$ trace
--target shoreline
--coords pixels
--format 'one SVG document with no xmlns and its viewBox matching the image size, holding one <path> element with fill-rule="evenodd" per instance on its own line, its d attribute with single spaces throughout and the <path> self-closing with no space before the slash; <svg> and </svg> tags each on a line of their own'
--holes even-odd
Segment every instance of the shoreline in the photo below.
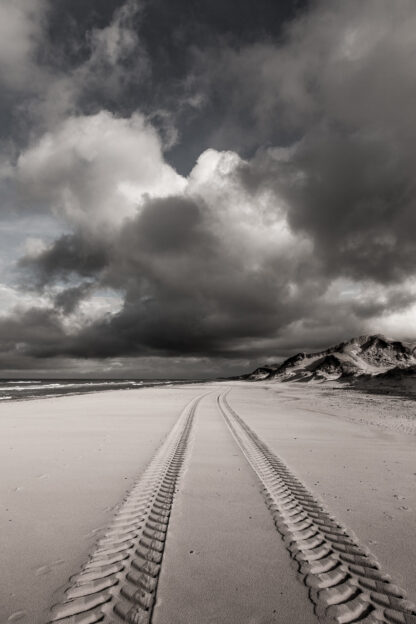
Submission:
<svg viewBox="0 0 416 624">
<path fill-rule="evenodd" d="M 20 396 L 17 392 L 15 396 L 0 396 L 0 402 L 8 402 L 23 401 L 50 398 L 56 398 L 68 396 L 80 396 L 88 394 L 112 391 L 139 390 L 149 388 L 189 385 L 196 384 L 211 383 L 213 380 L 192 380 L 188 381 L 176 380 L 149 380 L 148 382 L 144 381 L 128 387 L 97 387 L 89 389 L 88 388 L 76 390 L 65 390 L 65 384 L 61 389 L 51 390 L 45 388 L 44 393 L 40 387 L 38 392 L 40 393 L 26 396 Z M 88 379 L 85 384 L 93 385 Z M 27 389 L 24 386 L 21 391 L 22 393 Z M 45 380 L 47 384 L 52 380 Z M 131 382 L 125 381 L 126 385 Z M 100 386 L 105 384 L 96 384 Z M 112 383 L 108 382 L 109 386 Z"/>
</svg>

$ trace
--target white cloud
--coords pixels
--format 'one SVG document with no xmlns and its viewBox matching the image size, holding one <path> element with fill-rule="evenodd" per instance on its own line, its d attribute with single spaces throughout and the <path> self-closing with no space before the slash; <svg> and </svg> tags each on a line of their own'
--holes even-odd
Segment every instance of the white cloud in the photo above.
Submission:
<svg viewBox="0 0 416 624">
<path fill-rule="evenodd" d="M 20 156 L 18 163 L 18 179 L 22 189 L 29 198 L 45 201 L 53 211 L 62 216 L 75 227 L 81 227 L 92 233 L 97 229 L 120 225 L 125 218 L 133 215 L 146 196 L 163 197 L 183 191 L 185 180 L 166 164 L 163 158 L 160 139 L 152 126 L 146 123 L 145 118 L 138 113 L 127 119 L 118 118 L 103 111 L 93 116 L 71 117 L 58 126 L 55 131 L 47 133 Z"/>
<path fill-rule="evenodd" d="M 118 313 L 122 309 L 123 303 L 123 297 L 119 294 L 109 289 L 100 289 L 92 292 L 89 296 L 82 300 L 75 310 L 66 316 L 62 314 L 62 324 L 67 332 L 75 334 L 83 328 L 91 323 L 96 322 Z"/>
<path fill-rule="evenodd" d="M 48 296 L 39 294 L 34 292 L 25 292 L 8 284 L 0 283 L 0 298 L 2 304 L 0 310 L 0 318 L 5 318 L 19 314 L 33 307 L 36 307 L 46 309 L 50 306 L 50 300 Z"/>
<path fill-rule="evenodd" d="M 221 152 L 210 149 L 201 154 L 188 179 L 187 194 L 200 198 L 205 204 L 209 212 L 207 218 L 216 237 L 227 247 L 229 255 L 248 267 L 260 267 L 267 261 L 281 259 L 285 266 L 288 262 L 293 262 L 293 271 L 298 260 L 311 251 L 311 245 L 301 234 L 295 235 L 287 223 L 285 202 L 276 189 L 272 192 L 268 186 L 254 186 L 250 193 L 241 176 L 242 170 L 250 168 L 250 164 L 239 157 L 237 153 L 230 151 Z"/>
<path fill-rule="evenodd" d="M 416 340 L 416 304 L 413 304 L 411 307 L 400 312 L 388 313 L 380 317 L 377 322 L 377 325 L 379 332 L 396 339 L 411 340 Z"/>
<path fill-rule="evenodd" d="M 367 298 L 380 303 L 380 312 L 377 319 L 377 323 L 378 331 L 389 337 L 406 340 L 416 340 L 416 279 L 412 276 L 399 286 L 394 286 L 389 289 L 383 289 L 379 288 L 377 292 L 371 292 L 367 293 Z M 403 305 L 401 301 L 401 296 L 404 291 L 407 297 L 407 305 Z M 371 324 L 369 322 L 366 327 L 371 328 Z"/>
</svg>

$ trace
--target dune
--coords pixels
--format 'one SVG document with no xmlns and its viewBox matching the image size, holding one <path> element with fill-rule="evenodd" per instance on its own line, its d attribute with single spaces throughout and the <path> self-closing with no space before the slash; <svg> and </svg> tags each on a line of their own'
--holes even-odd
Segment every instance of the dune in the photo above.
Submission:
<svg viewBox="0 0 416 624">
<path fill-rule="evenodd" d="M 377 407 L 369 394 L 295 383 L 279 384 L 236 381 L 120 391 L 0 404 L 1 500 L 1 622 L 43 623 L 150 622 L 157 624 L 260 623 L 317 622 L 324 617 L 347 622 L 412 622 L 415 615 L 416 588 L 414 526 L 416 518 L 416 468 L 414 412 L 407 406 L 408 428 L 397 427 L 405 401 L 384 396 L 385 417 L 376 419 Z"/>
<path fill-rule="evenodd" d="M 323 382 L 340 379 L 345 383 L 355 383 L 358 378 L 361 386 L 377 377 L 381 382 L 384 375 L 396 370 L 396 375 L 416 366 L 416 345 L 389 339 L 381 334 L 359 336 L 328 348 L 322 351 L 308 353 L 302 352 L 293 355 L 282 362 L 263 366 L 242 377 L 251 381 L 268 380 L 273 380 L 277 382 L 296 381 L 307 382 Z"/>
</svg>

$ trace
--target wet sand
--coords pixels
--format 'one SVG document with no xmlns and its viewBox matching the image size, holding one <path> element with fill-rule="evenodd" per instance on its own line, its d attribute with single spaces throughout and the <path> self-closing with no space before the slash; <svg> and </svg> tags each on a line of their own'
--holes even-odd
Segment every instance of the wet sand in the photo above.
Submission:
<svg viewBox="0 0 416 624">
<path fill-rule="evenodd" d="M 394 417 L 400 418 L 400 403 L 382 402 L 390 416 L 374 426 L 376 409 L 361 396 L 334 409 L 341 398 L 335 391 L 322 397 L 322 389 L 242 382 L 109 392 L 91 395 L 3 404 L 0 408 L 0 468 L 2 472 L 0 527 L 2 538 L 0 546 L 1 568 L 0 620 L 36 624 L 47 621 L 50 606 L 62 599 L 69 577 L 79 571 L 113 516 L 115 508 L 155 454 L 191 398 L 207 393 L 198 406 L 186 452 L 185 467 L 178 483 L 168 527 L 153 618 L 155 624 L 194 622 L 316 622 L 306 589 L 297 579 L 291 560 L 265 504 L 261 484 L 247 462 L 215 404 L 218 395 L 229 387 L 228 402 L 254 431 L 343 523 L 353 530 L 361 544 L 369 547 L 383 566 L 416 602 L 415 542 L 412 534 L 416 519 L 416 438 L 408 432 L 394 430 Z M 413 426 L 411 407 L 406 406 L 406 420 Z"/>
</svg>

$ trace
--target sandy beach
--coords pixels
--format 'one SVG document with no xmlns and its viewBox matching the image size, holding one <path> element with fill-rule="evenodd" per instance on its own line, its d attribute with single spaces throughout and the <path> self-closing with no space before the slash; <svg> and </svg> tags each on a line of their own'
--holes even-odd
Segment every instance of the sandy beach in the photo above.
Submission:
<svg viewBox="0 0 416 624">
<path fill-rule="evenodd" d="M 114 512 L 113 507 L 118 504 L 135 479 L 140 474 L 174 423 L 183 407 L 199 391 L 191 386 L 180 389 L 120 391 L 10 403 L 0 405 L 1 514 L 0 519 L 1 544 L 0 548 L 1 574 L 0 622 L 7 622 L 9 617 L 18 614 L 12 621 L 40 623 L 47 619 L 47 610 L 56 599 L 54 595 L 85 560 L 97 540 L 96 532 L 108 523 Z"/>
<path fill-rule="evenodd" d="M 225 382 L 117 391 L 0 404 L 1 532 L 1 574 L 0 621 L 39 624 L 50 621 L 93 622 L 123 622 L 132 604 L 142 605 L 133 589 L 135 579 L 143 591 L 146 576 L 147 621 L 157 624 L 260 623 L 317 622 L 324 594 L 317 598 L 296 566 L 315 546 L 297 537 L 293 522 L 306 527 L 306 516 L 317 520 L 323 541 L 337 557 L 343 548 L 331 536 L 345 526 L 357 560 L 369 549 L 383 571 L 416 602 L 415 540 L 416 502 L 415 404 L 391 397 L 382 397 L 383 411 L 373 396 L 321 386 L 267 383 Z M 356 620 L 364 600 L 369 612 L 388 615 L 376 594 L 370 596 L 357 576 L 360 596 L 348 596 L 359 604 Z M 145 570 L 134 559 L 136 555 L 154 566 Z M 346 598 L 337 600 L 342 608 L 350 604 Z M 325 509 L 334 515 L 330 528 Z M 349 580 L 337 582 L 347 590 Z M 107 579 L 103 586 L 97 571 Z"/>
<path fill-rule="evenodd" d="M 414 165 L 416 150 L 416 0 L 278 0 L 89 0 L 0 0 L 0 624 L 416 624 L 416 189 Z"/>
</svg>

